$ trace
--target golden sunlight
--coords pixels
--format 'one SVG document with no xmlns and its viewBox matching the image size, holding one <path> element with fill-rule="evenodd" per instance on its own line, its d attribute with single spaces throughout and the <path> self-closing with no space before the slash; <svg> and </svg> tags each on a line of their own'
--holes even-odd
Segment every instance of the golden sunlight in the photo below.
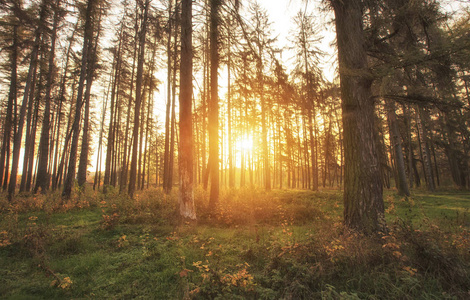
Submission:
<svg viewBox="0 0 470 300">
<path fill-rule="evenodd" d="M 246 152 L 247 151 L 251 151 L 253 148 L 253 141 L 252 137 L 243 137 L 241 140 L 237 141 L 236 146 L 237 144 L 237 149 L 238 149 L 242 150 Z"/>
</svg>

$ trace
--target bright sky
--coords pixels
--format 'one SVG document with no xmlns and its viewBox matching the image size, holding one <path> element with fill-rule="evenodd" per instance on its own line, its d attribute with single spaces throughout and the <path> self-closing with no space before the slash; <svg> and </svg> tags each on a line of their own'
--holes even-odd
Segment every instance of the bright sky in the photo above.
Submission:
<svg viewBox="0 0 470 300">
<path fill-rule="evenodd" d="M 335 40 L 334 25 L 332 22 L 333 16 L 331 12 L 320 11 L 321 6 L 322 8 L 321 0 L 311 0 L 307 2 L 300 0 L 286 0 L 282 1 L 264 0 L 258 0 L 258 3 L 268 12 L 269 18 L 272 24 L 273 34 L 278 37 L 278 47 L 290 46 L 289 38 L 290 34 L 295 27 L 293 21 L 294 16 L 301 10 L 310 13 L 317 17 L 315 20 L 323 31 L 320 35 L 324 37 L 322 43 L 319 47 L 326 54 L 321 65 L 326 80 L 333 81 L 335 74 L 335 70 L 337 66 L 335 58 L 335 50 L 331 43 Z M 288 65 L 290 61 L 286 60 L 291 56 L 287 53 L 283 58 L 285 63 Z"/>
</svg>

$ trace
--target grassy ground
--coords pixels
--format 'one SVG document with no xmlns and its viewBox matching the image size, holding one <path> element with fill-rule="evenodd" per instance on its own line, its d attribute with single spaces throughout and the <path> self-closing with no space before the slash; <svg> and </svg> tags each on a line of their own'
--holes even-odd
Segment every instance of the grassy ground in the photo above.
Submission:
<svg viewBox="0 0 470 300">
<path fill-rule="evenodd" d="M 222 191 L 220 209 L 216 215 L 206 214 L 207 193 L 198 189 L 195 195 L 199 218 L 198 224 L 177 224 L 176 193 L 166 196 L 158 190 L 143 191 L 133 201 L 112 191 L 107 195 L 88 192 L 62 204 L 58 195 L 21 197 L 11 206 L 4 197 L 0 199 L 0 298 L 15 299 L 147 298 L 156 299 L 282 299 L 364 299 L 439 299 L 452 298 L 468 299 L 470 295 L 470 193 L 457 191 L 432 193 L 418 192 L 406 200 L 388 191 L 385 196 L 389 232 L 375 237 L 365 237 L 344 230 L 341 223 L 342 205 L 340 191 L 275 191 L 268 193 L 258 190 Z"/>
</svg>

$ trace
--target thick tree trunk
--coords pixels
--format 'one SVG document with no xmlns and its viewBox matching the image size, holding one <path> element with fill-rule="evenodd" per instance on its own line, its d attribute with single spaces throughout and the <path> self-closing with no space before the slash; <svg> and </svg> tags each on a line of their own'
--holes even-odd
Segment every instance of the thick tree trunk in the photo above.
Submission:
<svg viewBox="0 0 470 300">
<path fill-rule="evenodd" d="M 180 183 L 180 216 L 184 219 L 196 220 L 196 213 L 194 204 L 193 187 L 193 153 L 194 147 L 193 142 L 192 119 L 192 61 L 192 0 L 182 0 L 181 45 L 180 86 L 179 109 L 179 132 L 180 136 L 179 143 L 179 161 Z"/>
<path fill-rule="evenodd" d="M 345 165 L 344 210 L 344 223 L 348 228 L 369 234 L 384 230 L 384 216 L 383 193 L 375 135 L 374 118 L 374 104 L 371 93 L 372 80 L 368 78 L 368 68 L 364 34 L 362 25 L 363 18 L 361 1 L 355 0 L 331 0 L 334 8 L 335 14 L 342 101 L 344 137 Z"/>
</svg>

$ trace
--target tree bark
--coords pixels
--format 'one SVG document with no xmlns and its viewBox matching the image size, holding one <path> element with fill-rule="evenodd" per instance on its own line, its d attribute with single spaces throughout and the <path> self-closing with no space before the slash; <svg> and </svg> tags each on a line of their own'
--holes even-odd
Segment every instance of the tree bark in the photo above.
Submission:
<svg viewBox="0 0 470 300">
<path fill-rule="evenodd" d="M 92 42 L 93 34 L 92 20 L 93 16 L 94 0 L 88 0 L 85 18 L 85 29 L 82 54 L 80 77 L 78 87 L 74 121 L 72 127 L 72 141 L 70 149 L 70 154 L 68 168 L 63 190 L 62 195 L 65 198 L 70 198 L 76 171 L 76 163 L 80 130 L 80 122 L 83 103 L 83 93 L 87 72 L 87 66 L 89 53 L 89 44 Z"/>
<path fill-rule="evenodd" d="M 0 154 L 0 186 L 3 182 L 4 189 L 6 188 L 9 177 L 9 160 L 10 146 L 11 139 L 12 135 L 13 115 L 13 107 L 16 101 L 17 95 L 17 71 L 18 49 L 18 25 L 14 23 L 13 28 L 13 41 L 11 49 L 10 58 L 10 84 L 8 100 L 7 109 L 4 122 L 3 133 L 2 146 Z"/>
<path fill-rule="evenodd" d="M 208 118 L 209 144 L 209 163 L 211 182 L 209 209 L 215 211 L 219 201 L 219 151 L 218 116 L 219 111 L 218 100 L 218 72 L 219 60 L 218 43 L 219 29 L 218 27 L 220 22 L 219 11 L 221 3 L 220 0 L 210 0 L 210 92 L 211 96 L 210 97 Z"/>
<path fill-rule="evenodd" d="M 31 59 L 25 86 L 22 105 L 20 111 L 19 119 L 16 131 L 14 137 L 12 164 L 10 179 L 8 189 L 8 199 L 11 201 L 14 195 L 16 187 L 19 159 L 22 139 L 24 122 L 28 100 L 31 96 L 30 93 L 32 85 L 32 78 L 36 73 L 39 50 L 39 45 L 41 36 L 43 29 L 46 16 L 46 12 L 47 0 L 42 0 L 41 7 L 40 18 L 38 27 L 35 32 L 35 40 L 31 54 Z"/>
<path fill-rule="evenodd" d="M 149 0 L 146 0 L 144 7 L 144 15 L 141 27 L 139 44 L 140 50 L 138 61 L 136 83 L 136 97 L 134 113 L 133 145 L 132 152 L 129 180 L 128 193 L 130 197 L 133 197 L 134 192 L 136 183 L 137 167 L 137 160 L 139 129 L 139 125 L 142 95 L 142 86 L 143 68 L 144 60 L 146 35 L 148 14 L 149 4 Z"/>
<path fill-rule="evenodd" d="M 50 136 L 50 120 L 51 98 L 51 93 L 54 76 L 54 71 L 55 48 L 57 33 L 57 29 L 59 21 L 60 0 L 57 0 L 55 9 L 53 25 L 51 36 L 51 48 L 49 54 L 49 62 L 46 86 L 45 102 L 45 106 L 40 140 L 39 149 L 39 157 L 37 177 L 36 184 L 34 190 L 35 194 L 40 187 L 43 195 L 49 187 L 49 179 L 50 175 L 48 172 L 49 146 Z"/>
<path fill-rule="evenodd" d="M 106 194 L 107 190 L 107 186 L 111 185 L 112 169 L 113 158 L 115 155 L 115 135 L 116 137 L 115 128 L 115 108 L 116 96 L 118 87 L 118 83 L 120 75 L 122 61 L 121 56 L 122 38 L 120 38 L 119 41 L 118 49 L 115 55 L 115 64 L 113 86 L 112 85 L 110 104 L 110 117 L 108 131 L 107 146 L 105 164 L 105 171 L 103 183 L 103 190 Z M 122 35 L 122 27 L 121 31 L 120 35 Z"/>
<path fill-rule="evenodd" d="M 67 73 L 69 66 L 71 52 L 76 31 L 78 27 L 78 23 L 77 22 L 70 37 L 70 41 L 67 50 L 64 69 L 60 84 L 58 99 L 59 103 L 57 108 L 56 117 L 56 136 L 55 147 L 54 160 L 52 169 L 52 190 L 55 191 L 57 187 L 57 177 L 58 169 L 60 137 L 61 130 L 62 108 L 65 102 L 65 94 L 67 78 Z"/>
<path fill-rule="evenodd" d="M 179 161 L 180 183 L 180 216 L 184 219 L 196 220 L 196 213 L 194 204 L 193 187 L 193 153 L 194 147 L 193 142 L 192 119 L 192 89 L 193 91 L 192 77 L 192 0 L 182 0 L 181 47 L 180 84 L 179 111 L 179 132 L 180 136 L 179 143 Z"/>
<path fill-rule="evenodd" d="M 171 97 L 171 80 L 172 68 L 171 49 L 172 27 L 172 4 L 173 0 L 169 0 L 168 17 L 168 29 L 167 52 L 167 100 L 166 107 L 165 130 L 164 160 L 163 181 L 163 188 L 165 193 L 169 193 L 168 181 L 169 179 L 169 159 L 170 155 L 169 151 L 170 127 Z"/>
<path fill-rule="evenodd" d="M 137 43 L 135 41 L 133 49 L 131 79 L 131 83 L 127 108 L 126 127 L 125 126 L 124 144 L 122 162 L 121 166 L 120 189 L 121 194 L 127 186 L 128 168 L 128 145 L 129 134 L 130 120 L 130 113 L 132 105 L 133 99 L 132 95 L 134 91 L 134 80 L 136 59 L 137 51 Z M 135 37 L 138 33 L 138 22 L 137 17 L 135 21 L 134 27 Z"/>
<path fill-rule="evenodd" d="M 171 192 L 173 185 L 174 164 L 175 150 L 175 142 L 176 134 L 175 130 L 176 126 L 176 91 L 177 79 L 178 53 L 178 31 L 179 23 L 178 16 L 179 12 L 176 4 L 175 9 L 175 15 L 174 46 L 175 44 L 173 55 L 172 85 L 171 92 L 171 113 L 170 120 L 171 118 L 170 129 L 170 144 L 168 169 L 167 192 Z"/>
<path fill-rule="evenodd" d="M 96 37 L 94 43 L 90 42 L 88 46 L 90 47 L 88 54 L 87 73 L 85 93 L 84 102 L 85 100 L 85 112 L 83 124 L 83 131 L 81 147 L 78 170 L 77 175 L 77 182 L 80 188 L 81 186 L 83 189 L 86 182 L 88 162 L 89 160 L 89 124 L 90 106 L 91 90 L 94 78 L 94 74 L 97 57 L 97 50 L 100 32 L 101 32 L 101 17 L 102 15 L 100 11 L 97 23 L 97 32 Z"/>
<path fill-rule="evenodd" d="M 395 157 L 395 161 L 397 172 L 397 177 L 398 181 L 396 183 L 398 191 L 398 194 L 408 196 L 410 195 L 407 178 L 406 177 L 405 164 L 400 134 L 398 129 L 397 118 L 395 110 L 395 103 L 388 103 L 388 117 L 390 129 L 390 140 L 392 144 Z"/>
<path fill-rule="evenodd" d="M 376 233 L 385 229 L 383 197 L 383 191 L 375 136 L 374 117 L 374 103 L 372 98 L 371 89 L 372 80 L 368 77 L 368 67 L 363 26 L 362 3 L 357 0 L 331 0 L 335 14 L 342 101 L 344 137 L 345 167 L 344 206 L 344 223 L 348 228 L 368 234 Z"/>
<path fill-rule="evenodd" d="M 232 110 L 231 87 L 231 46 L 230 33 L 228 33 L 228 42 L 227 49 L 228 53 L 227 62 L 227 89 L 228 87 L 227 96 L 227 103 L 228 133 L 228 157 L 229 163 L 228 161 L 229 169 L 229 187 L 234 189 L 235 183 L 235 176 L 233 162 L 233 155 L 232 124 Z"/>
<path fill-rule="evenodd" d="M 424 172 L 425 174 L 427 187 L 428 191 L 435 192 L 435 187 L 432 168 L 432 164 L 430 152 L 429 148 L 428 133 L 427 128 L 425 122 L 425 118 L 424 114 L 428 113 L 421 107 L 418 108 L 417 123 L 418 129 L 422 140 L 421 144 L 421 148 L 423 159 Z"/>
</svg>

